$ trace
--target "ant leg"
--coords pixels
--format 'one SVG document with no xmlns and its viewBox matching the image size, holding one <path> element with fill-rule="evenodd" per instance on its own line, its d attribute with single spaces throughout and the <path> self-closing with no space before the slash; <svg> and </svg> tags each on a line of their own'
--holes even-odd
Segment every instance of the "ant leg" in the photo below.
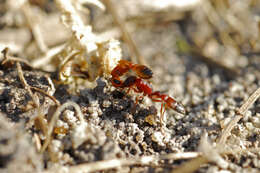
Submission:
<svg viewBox="0 0 260 173">
<path fill-rule="evenodd" d="M 165 110 L 164 106 L 165 108 L 163 101 L 159 99 L 152 99 L 152 101 L 157 102 L 163 102 L 161 103 L 160 116 L 160 122 L 161 126 L 163 126 L 163 122 Z"/>
<path fill-rule="evenodd" d="M 161 105 L 160 113 L 161 113 L 160 117 L 161 131 L 164 136 L 165 134 L 165 125 L 164 120 L 165 106 L 163 102 Z"/>
<path fill-rule="evenodd" d="M 166 108 L 165 110 L 165 106 L 162 102 L 160 112 L 161 113 L 160 118 L 160 122 L 163 127 L 164 121 L 164 115 Z"/>
<path fill-rule="evenodd" d="M 152 101 L 157 102 L 162 102 L 162 100 L 156 99 L 152 99 Z"/>
<path fill-rule="evenodd" d="M 128 88 L 126 92 L 128 95 L 130 92 L 131 88 Z"/>
<path fill-rule="evenodd" d="M 137 96 L 136 99 L 136 104 L 141 100 L 143 99 L 143 96 Z"/>
<path fill-rule="evenodd" d="M 161 108 L 160 111 L 161 115 L 160 116 L 160 121 L 162 127 L 163 124 L 163 113 L 162 115 L 163 108 L 163 104 L 161 104 Z"/>
</svg>

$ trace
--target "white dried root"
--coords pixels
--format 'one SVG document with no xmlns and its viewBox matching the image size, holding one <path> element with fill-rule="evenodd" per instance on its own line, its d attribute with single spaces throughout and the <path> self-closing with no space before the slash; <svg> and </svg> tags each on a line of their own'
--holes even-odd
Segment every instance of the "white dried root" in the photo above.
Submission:
<svg viewBox="0 0 260 173">
<path fill-rule="evenodd" d="M 70 40 L 63 50 L 59 55 L 62 57 L 66 57 L 61 65 L 60 70 L 60 79 L 64 82 L 70 83 L 75 80 L 75 77 L 82 77 L 87 80 L 91 82 L 95 81 L 98 77 L 103 76 L 108 76 L 113 68 L 117 65 L 117 63 L 121 58 L 121 49 L 117 40 L 113 40 L 103 41 L 92 32 L 92 27 L 89 25 L 85 25 L 79 14 L 80 10 L 82 11 L 83 7 L 80 7 L 78 1 L 67 0 L 69 1 L 55 0 L 56 3 L 60 10 L 63 14 L 61 18 L 64 25 L 71 29 L 73 34 Z M 102 8 L 100 1 L 96 1 L 96 5 Z M 84 1 L 89 3 L 93 3 L 95 1 Z"/>
<path fill-rule="evenodd" d="M 215 163 L 220 167 L 224 169 L 226 169 L 228 166 L 228 162 L 223 159 L 220 154 L 221 154 L 218 148 L 212 146 L 212 145 L 208 140 L 208 136 L 206 132 L 202 137 L 200 141 L 199 150 L 202 154 L 207 160 Z"/>
<path fill-rule="evenodd" d="M 171 173 L 181 173 L 185 172 L 186 173 L 190 173 L 194 172 L 199 169 L 202 165 L 209 163 L 207 162 L 212 162 L 216 164 L 223 169 L 225 169 L 229 166 L 227 161 L 226 161 L 221 157 L 221 153 L 218 148 L 214 146 L 208 141 L 208 136 L 206 132 L 201 138 L 199 146 L 199 151 L 200 155 L 199 155 L 195 158 L 184 163 L 180 166 L 177 168 L 172 170 Z"/>
</svg>

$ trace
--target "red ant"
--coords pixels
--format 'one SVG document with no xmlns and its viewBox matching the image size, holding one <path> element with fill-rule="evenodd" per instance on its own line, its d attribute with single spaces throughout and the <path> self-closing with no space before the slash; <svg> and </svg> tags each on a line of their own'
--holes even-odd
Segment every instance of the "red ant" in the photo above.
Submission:
<svg viewBox="0 0 260 173">
<path fill-rule="evenodd" d="M 170 108 L 182 114 L 185 114 L 185 108 L 179 103 L 176 100 L 169 96 L 158 91 L 153 92 L 152 86 L 147 82 L 142 79 L 148 79 L 152 78 L 153 73 L 152 70 L 147 67 L 143 65 L 138 64 L 134 64 L 129 61 L 125 60 L 120 60 L 117 66 L 113 69 L 111 73 L 112 77 L 111 81 L 113 86 L 120 88 L 127 88 L 132 89 L 136 92 L 139 93 L 143 93 L 144 97 L 146 95 L 155 102 L 161 102 L 161 111 L 160 109 L 161 114 L 160 121 L 162 125 L 163 123 L 163 117 L 164 113 L 167 108 Z M 119 78 L 131 70 L 132 70 L 134 71 L 138 77 L 134 76 L 130 76 L 125 79 L 125 81 L 123 81 Z"/>
<path fill-rule="evenodd" d="M 120 60 L 117 66 L 113 69 L 111 73 L 112 77 L 111 81 L 113 86 L 120 88 L 127 88 L 132 89 L 136 92 L 139 93 L 143 93 L 144 97 L 146 94 L 152 101 L 157 102 L 161 102 L 161 111 L 160 109 L 161 114 L 160 121 L 162 125 L 163 123 L 163 116 L 166 109 L 166 108 L 170 108 L 180 113 L 185 114 L 185 109 L 182 104 L 178 103 L 176 100 L 169 96 L 165 94 L 163 94 L 158 91 L 153 92 L 152 86 L 147 82 L 142 79 L 149 79 L 153 76 L 152 70 L 147 67 L 143 65 L 138 64 L 134 64 L 126 60 Z M 136 73 L 138 77 L 134 76 L 130 76 L 125 79 L 125 81 L 121 81 L 120 77 L 127 73 L 127 72 L 131 70 L 132 70 Z"/>
<path fill-rule="evenodd" d="M 175 99 L 169 96 L 158 91 L 153 92 L 152 86 L 149 83 L 142 79 L 135 76 L 130 76 L 122 83 L 121 84 L 120 88 L 124 88 L 128 87 L 132 89 L 136 92 L 139 93 L 143 93 L 144 97 L 146 94 L 152 101 L 157 102 L 161 102 L 161 108 L 160 112 L 161 114 L 160 119 L 161 125 L 163 122 L 163 117 L 164 113 L 167 108 L 170 108 L 178 112 L 178 113 L 185 114 L 185 109 L 182 104 L 178 103 Z"/>
</svg>

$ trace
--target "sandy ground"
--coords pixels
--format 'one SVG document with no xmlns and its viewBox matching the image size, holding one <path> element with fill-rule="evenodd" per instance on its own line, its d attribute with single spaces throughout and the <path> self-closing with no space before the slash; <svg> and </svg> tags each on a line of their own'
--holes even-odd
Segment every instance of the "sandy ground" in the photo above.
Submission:
<svg viewBox="0 0 260 173">
<path fill-rule="evenodd" d="M 259 150 L 260 130 L 260 118 L 258 100 L 245 112 L 231 131 L 224 143 L 218 143 L 223 131 L 231 120 L 236 116 L 241 105 L 245 103 L 252 93 L 258 89 L 260 76 L 259 70 L 258 39 L 249 33 L 256 29 L 251 26 L 247 28 L 247 34 L 243 28 L 239 30 L 225 29 L 230 33 L 228 39 L 219 29 L 218 23 L 208 22 L 207 13 L 198 7 L 187 11 L 180 12 L 179 17 L 174 15 L 168 20 L 164 20 L 145 16 L 146 21 L 130 10 L 123 12 L 127 7 L 127 3 L 123 3 L 116 6 L 121 15 L 126 17 L 126 25 L 146 63 L 153 71 L 153 78 L 149 80 L 154 90 L 167 94 L 183 104 L 187 112 L 183 115 L 169 109 L 165 113 L 165 127 L 161 128 L 160 120 L 160 113 L 161 103 L 153 102 L 146 96 L 137 103 L 135 98 L 142 95 L 133 91 L 129 92 L 112 86 L 109 78 L 100 76 L 97 80 L 97 87 L 87 89 L 84 85 L 66 84 L 59 82 L 57 69 L 47 72 L 45 68 L 33 68 L 21 62 L 24 79 L 31 88 L 39 103 L 38 107 L 19 76 L 17 63 L 13 62 L 0 65 L 0 172 L 68 172 L 78 172 L 82 170 L 88 172 L 173 172 L 182 170 L 212 173 L 219 172 L 260 172 L 260 154 Z M 118 37 L 110 15 L 102 13 L 90 5 L 92 11 L 91 23 L 95 32 L 103 34 L 106 29 L 114 36 Z M 38 88 L 52 96 L 61 104 L 71 101 L 78 105 L 82 113 L 82 119 L 76 109 L 71 106 L 59 111 L 57 121 L 51 134 L 51 138 L 45 151 L 40 152 L 46 141 L 49 128 L 58 106 L 54 103 L 52 98 L 33 88 Z M 243 11 L 245 19 L 236 16 L 244 26 L 248 23 L 254 25 L 252 17 L 259 9 L 252 5 L 247 8 L 255 11 Z M 17 57 L 30 57 L 39 53 L 29 46 L 24 53 L 18 52 Z M 130 54 L 126 43 L 122 41 L 123 58 L 129 60 Z M 145 156 L 153 157 L 149 163 L 142 160 Z M 65 41 L 67 36 L 59 36 L 63 38 L 54 44 Z M 180 158 L 170 155 L 175 153 L 183 154 Z M 192 153 L 190 157 L 185 158 L 185 153 Z M 30 39 L 23 38 L 22 45 Z M 6 31 L 6 27 L 2 27 L 0 33 Z M 219 14 L 217 4 L 214 11 Z M 52 10 L 49 14 L 54 13 L 56 9 L 48 8 Z M 162 13 L 153 12 L 156 17 Z M 190 170 L 183 167 L 190 164 Z M 11 49 L 10 55 L 16 56 Z M 254 41 L 254 46 L 248 44 Z M 137 14 L 142 13 L 137 10 Z"/>
</svg>

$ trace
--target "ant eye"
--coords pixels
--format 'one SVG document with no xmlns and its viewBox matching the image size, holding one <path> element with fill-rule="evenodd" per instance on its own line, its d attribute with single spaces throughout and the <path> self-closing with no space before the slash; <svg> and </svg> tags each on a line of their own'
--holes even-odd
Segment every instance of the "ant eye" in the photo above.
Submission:
<svg viewBox="0 0 260 173">
<path fill-rule="evenodd" d="M 116 79 L 113 79 L 113 83 L 117 84 L 118 85 L 122 84 L 120 83 L 122 82 Z"/>
</svg>

